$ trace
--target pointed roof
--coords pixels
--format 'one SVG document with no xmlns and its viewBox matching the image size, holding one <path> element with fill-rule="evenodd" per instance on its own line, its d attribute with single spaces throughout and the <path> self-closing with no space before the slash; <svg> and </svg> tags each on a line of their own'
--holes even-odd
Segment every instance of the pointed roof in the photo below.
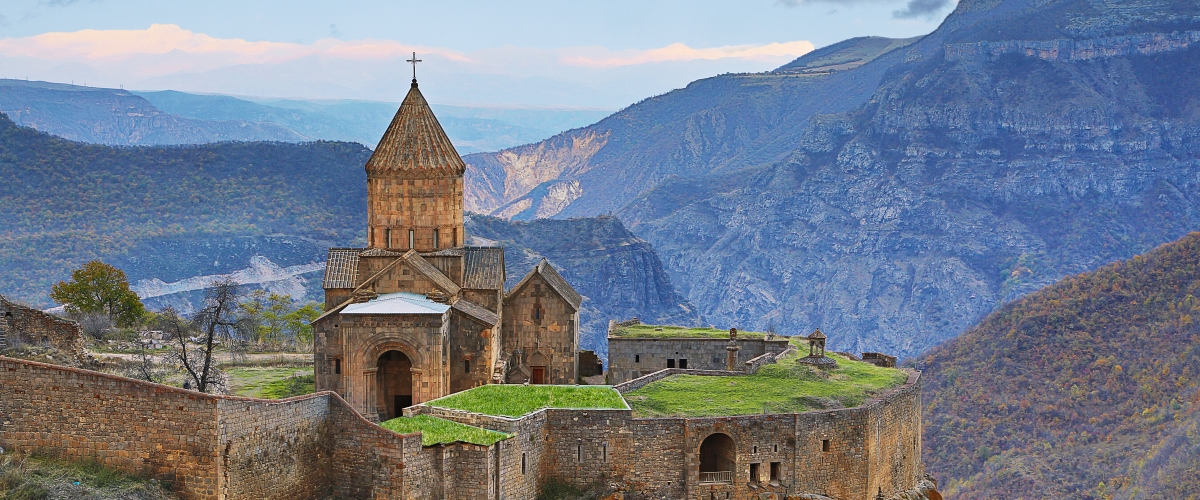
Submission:
<svg viewBox="0 0 1200 500">
<path fill-rule="evenodd" d="M 814 332 L 806 337 L 811 340 L 824 339 L 828 338 L 817 328 Z"/>
<path fill-rule="evenodd" d="M 547 284 L 577 311 L 578 311 L 582 302 L 582 297 L 557 271 L 544 257 L 519 283 L 510 290 L 506 296 L 506 300 L 523 287 L 535 275 L 540 275 Z"/>
<path fill-rule="evenodd" d="M 462 176 L 465 171 L 465 165 L 420 92 L 414 78 L 411 88 L 366 165 L 367 173 L 391 171 L 417 171 L 444 172 Z"/>
</svg>

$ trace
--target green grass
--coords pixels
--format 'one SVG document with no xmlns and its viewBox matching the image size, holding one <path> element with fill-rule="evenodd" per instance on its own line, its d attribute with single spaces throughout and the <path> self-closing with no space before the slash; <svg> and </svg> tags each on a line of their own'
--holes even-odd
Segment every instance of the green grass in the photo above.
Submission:
<svg viewBox="0 0 1200 500">
<path fill-rule="evenodd" d="M 450 443 L 458 441 L 473 444 L 488 446 L 511 436 L 507 434 L 425 415 L 420 415 L 413 417 L 399 417 L 383 422 L 380 426 L 401 434 L 422 433 L 422 446 Z"/>
<path fill-rule="evenodd" d="M 239 396 L 270 399 L 280 399 L 314 392 L 314 382 L 311 368 L 277 368 L 236 368 L 226 370 L 230 381 L 230 391 L 234 394 Z"/>
<path fill-rule="evenodd" d="M 431 401 L 426 404 L 436 407 L 461 410 L 496 416 L 518 417 L 545 408 L 588 409 L 625 409 L 626 405 L 617 391 L 607 386 L 505 385 L 485 385 Z"/>
<path fill-rule="evenodd" d="M 158 485 L 145 478 L 129 474 L 103 465 L 93 460 L 69 461 L 38 454 L 32 455 L 10 452 L 0 456 L 0 500 L 44 500 L 54 498 L 117 498 L 133 500 L 162 500 L 176 498 Z"/>
<path fill-rule="evenodd" d="M 728 329 L 719 329 L 703 327 L 690 327 L 663 325 L 652 325 L 640 324 L 620 328 L 610 333 L 610 337 L 623 338 L 711 338 L 728 339 Z M 738 330 L 738 338 L 755 339 L 763 339 L 765 334 L 761 332 L 745 332 Z"/>
<path fill-rule="evenodd" d="M 797 363 L 801 356 L 792 355 L 775 364 L 763 366 L 756 374 L 741 376 L 708 376 L 676 375 L 653 383 L 624 395 L 636 417 L 686 416 L 697 417 L 801 412 L 821 409 L 858 406 L 872 395 L 904 383 L 908 375 L 903 371 L 850 360 L 837 355 L 830 355 L 838 361 L 838 367 L 829 371 Z"/>
</svg>

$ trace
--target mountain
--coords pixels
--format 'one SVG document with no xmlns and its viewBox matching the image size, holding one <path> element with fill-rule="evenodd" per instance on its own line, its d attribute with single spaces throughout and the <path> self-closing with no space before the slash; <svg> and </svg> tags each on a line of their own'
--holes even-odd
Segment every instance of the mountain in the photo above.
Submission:
<svg viewBox="0 0 1200 500">
<path fill-rule="evenodd" d="M 16 125 L 0 113 L 0 178 L 8 180 L 0 185 L 0 293 L 40 307 L 49 307 L 49 288 L 87 260 L 100 259 L 125 270 L 134 289 L 153 308 L 171 305 L 187 312 L 203 295 L 203 287 L 218 275 L 233 274 L 240 282 L 307 300 L 322 300 L 321 281 L 328 247 L 362 245 L 365 239 L 366 175 L 363 166 L 371 152 L 360 144 L 335 142 L 291 143 L 225 143 L 191 146 L 115 147 L 74 142 Z M 467 225 L 468 234 L 504 244 L 510 286 L 543 257 L 548 258 L 585 297 L 581 323 L 585 348 L 607 352 L 603 341 L 608 319 L 636 317 L 691 324 L 700 321 L 693 308 L 676 292 L 652 246 L 629 233 L 617 219 L 609 217 L 521 223 L 473 215 Z"/>
<path fill-rule="evenodd" d="M 941 491 L 949 498 L 1193 499 L 1200 488 L 1200 326 L 1200 233 L 1193 233 L 1134 258 L 1070 277 L 1001 308 L 962 335 L 916 360 L 924 382 L 924 454 L 927 470 L 936 471 Z"/>
<path fill-rule="evenodd" d="M 268 141 L 301 142 L 316 140 L 351 141 L 373 147 L 396 111 L 399 103 L 349 100 L 300 100 L 253 98 L 194 94 L 172 91 L 130 91 L 42 82 L 0 79 L 0 111 L 9 115 L 14 122 L 73 140 L 110 145 L 158 145 L 199 144 L 226 141 Z M 497 108 L 435 105 L 443 126 L 462 153 L 499 149 L 538 141 L 564 130 L 588 124 L 609 114 L 606 110 L 571 109 Z"/>
<path fill-rule="evenodd" d="M 837 350 L 890 352 L 911 357 L 958 334 L 1001 305 L 1061 278 L 1148 250 L 1200 227 L 1200 178 L 1196 178 L 1200 111 L 1200 6 L 1193 2 L 1072 0 L 964 0 L 936 31 L 914 42 L 862 39 L 815 53 L 768 74 L 722 75 L 636 104 L 592 126 L 561 134 L 541 143 L 467 158 L 473 206 L 506 217 L 571 217 L 613 213 L 657 250 L 679 290 L 707 321 L 761 328 L 772 321 L 791 334 L 822 327 Z M 803 71 L 849 64 L 870 58 L 860 66 L 834 71 Z"/>
</svg>

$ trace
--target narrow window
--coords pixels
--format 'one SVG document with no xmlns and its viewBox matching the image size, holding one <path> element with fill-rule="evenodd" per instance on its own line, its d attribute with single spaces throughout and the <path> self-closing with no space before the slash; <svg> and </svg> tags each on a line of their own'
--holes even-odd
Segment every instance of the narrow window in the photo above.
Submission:
<svg viewBox="0 0 1200 500">
<path fill-rule="evenodd" d="M 675 368 L 676 364 L 675 363 L 675 359 L 667 359 L 667 368 Z"/>
<path fill-rule="evenodd" d="M 434 229 L 433 232 L 433 248 L 439 248 L 439 233 L 438 229 Z"/>
<path fill-rule="evenodd" d="M 374 227 L 370 227 L 369 230 L 369 241 L 372 245 L 373 244 L 375 243 L 374 236 Z"/>
<path fill-rule="evenodd" d="M 752 453 L 757 454 L 758 452 L 758 448 L 757 446 L 753 446 L 753 450 Z"/>
<path fill-rule="evenodd" d="M 339 359 L 335 359 L 334 362 L 334 373 L 337 374 L 341 374 L 341 360 Z"/>
<path fill-rule="evenodd" d="M 688 360 L 686 359 L 680 359 L 679 362 L 679 368 L 683 369 L 687 369 L 688 367 Z"/>
<path fill-rule="evenodd" d="M 464 360 L 464 372 L 468 373 L 471 371 L 470 364 L 470 360 Z"/>
<path fill-rule="evenodd" d="M 778 452 L 778 446 L 779 445 L 775 444 L 773 446 L 773 452 Z"/>
<path fill-rule="evenodd" d="M 452 243 L 451 247 L 453 248 L 457 248 L 458 246 L 458 230 L 456 229 L 452 229 Z"/>
<path fill-rule="evenodd" d="M 829 452 L 831 448 L 830 441 L 831 440 L 826 439 L 822 441 L 822 446 L 821 444 L 822 452 Z"/>
<path fill-rule="evenodd" d="M 635 356 L 635 363 L 640 363 L 640 354 L 636 355 Z"/>
<path fill-rule="evenodd" d="M 526 453 L 522 453 L 521 460 L 521 471 L 522 475 L 526 474 Z"/>
<path fill-rule="evenodd" d="M 780 481 L 780 470 L 781 462 L 770 462 L 770 481 Z"/>
<path fill-rule="evenodd" d="M 582 453 L 581 449 L 582 449 L 581 445 L 577 445 L 577 460 L 578 462 L 582 462 Z"/>
<path fill-rule="evenodd" d="M 749 474 L 751 483 L 759 483 L 759 469 L 760 463 L 751 463 L 750 466 L 750 470 Z"/>
<path fill-rule="evenodd" d="M 606 462 L 607 460 L 607 444 L 603 444 L 602 447 L 602 461 Z"/>
<path fill-rule="evenodd" d="M 415 231 L 411 228 L 408 233 L 408 249 L 413 249 L 415 246 Z"/>
<path fill-rule="evenodd" d="M 386 247 L 388 248 L 392 248 L 393 246 L 392 234 L 392 230 L 391 228 L 387 228 L 386 230 L 385 228 L 386 243 Z"/>
</svg>

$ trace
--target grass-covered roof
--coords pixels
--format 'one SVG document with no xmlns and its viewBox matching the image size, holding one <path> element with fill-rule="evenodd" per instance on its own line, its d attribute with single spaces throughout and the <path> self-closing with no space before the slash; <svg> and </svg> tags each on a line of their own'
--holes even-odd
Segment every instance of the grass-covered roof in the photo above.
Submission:
<svg viewBox="0 0 1200 500">
<path fill-rule="evenodd" d="M 609 337 L 614 338 L 703 338 L 728 339 L 729 333 L 728 329 L 719 329 L 704 327 L 688 327 L 682 326 L 638 324 L 620 327 L 609 333 Z M 744 332 L 739 330 L 737 334 L 739 339 L 763 339 L 765 334 L 761 332 Z"/>
<path fill-rule="evenodd" d="M 384 422 L 380 425 L 394 432 L 402 434 L 421 433 L 423 446 L 430 446 L 461 441 L 466 443 L 489 446 L 510 436 L 504 433 L 467 425 L 426 415 L 420 415 L 412 417 L 399 417 Z"/>
<path fill-rule="evenodd" d="M 545 408 L 582 409 L 627 409 L 626 404 L 617 391 L 607 386 L 524 385 L 501 385 L 493 384 L 478 387 L 430 401 L 426 404 L 435 407 L 460 410 L 496 416 L 517 417 Z"/>
<path fill-rule="evenodd" d="M 838 355 L 830 355 L 839 363 L 835 369 L 823 369 L 797 363 L 802 355 L 792 354 L 774 364 L 763 366 L 756 374 L 737 376 L 711 376 L 675 375 L 647 385 L 624 395 L 636 417 L 657 417 L 674 416 L 703 417 L 771 413 L 789 413 L 834 408 L 858 406 L 871 396 L 904 383 L 908 377 L 904 371 L 851 360 Z"/>
</svg>

